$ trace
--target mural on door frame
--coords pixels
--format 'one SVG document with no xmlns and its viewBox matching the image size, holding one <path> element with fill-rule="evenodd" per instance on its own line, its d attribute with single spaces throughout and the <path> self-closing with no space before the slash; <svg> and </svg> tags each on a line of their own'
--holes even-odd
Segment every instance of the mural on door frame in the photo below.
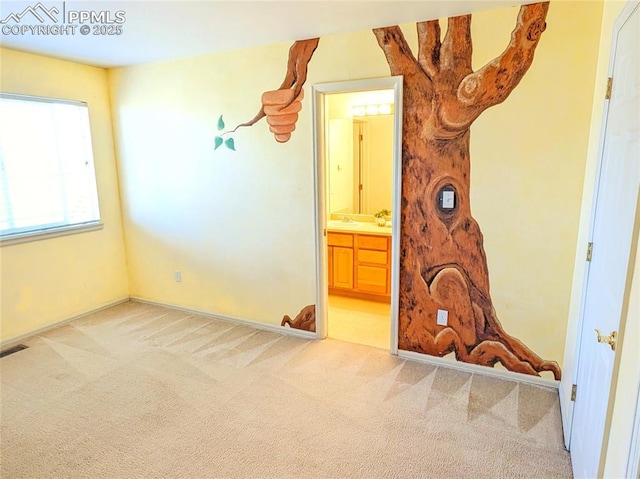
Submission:
<svg viewBox="0 0 640 479">
<path fill-rule="evenodd" d="M 519 340 L 506 333 L 498 319 L 490 294 L 489 275 L 481 230 L 470 212 L 470 125 L 487 109 L 504 101 L 518 84 L 532 64 L 536 47 L 545 28 L 549 3 L 522 5 L 508 46 L 500 55 L 476 71 L 472 69 L 471 15 L 448 18 L 446 35 L 442 38 L 438 19 L 417 23 L 418 43 L 417 56 L 412 52 L 400 28 L 396 26 L 374 29 L 373 33 L 386 58 L 392 76 L 403 75 L 402 186 L 399 321 L 399 349 L 442 357 L 453 352 L 458 361 L 493 367 L 498 362 L 511 371 L 533 375 L 549 370 L 558 381 L 562 373 L 557 362 L 544 360 Z M 216 147 L 240 127 L 251 126 L 265 117 L 277 142 L 286 142 L 291 137 L 301 106 L 308 65 L 319 42 L 318 38 L 294 42 L 289 52 L 286 76 L 280 88 L 263 94 L 261 108 L 254 118 L 216 137 Z M 448 324 L 444 327 L 435 323 L 438 309 L 448 310 Z M 282 321 L 295 327 L 296 321 Z"/>
</svg>

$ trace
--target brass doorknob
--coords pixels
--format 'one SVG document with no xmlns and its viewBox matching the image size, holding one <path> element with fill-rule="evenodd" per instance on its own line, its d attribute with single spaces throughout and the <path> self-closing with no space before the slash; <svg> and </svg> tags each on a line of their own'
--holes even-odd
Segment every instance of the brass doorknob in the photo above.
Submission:
<svg viewBox="0 0 640 479">
<path fill-rule="evenodd" d="M 600 343 L 604 343 L 609 344 L 612 350 L 615 351 L 616 347 L 617 339 L 617 332 L 615 331 L 611 332 L 610 336 L 605 336 L 601 334 L 600 330 L 596 329 L 595 330 L 595 331 L 597 335 L 597 341 Z"/>
</svg>

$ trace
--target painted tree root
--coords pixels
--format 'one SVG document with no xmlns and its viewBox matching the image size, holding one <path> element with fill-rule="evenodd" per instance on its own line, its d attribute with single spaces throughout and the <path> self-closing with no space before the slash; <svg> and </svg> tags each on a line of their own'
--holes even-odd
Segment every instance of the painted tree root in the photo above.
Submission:
<svg viewBox="0 0 640 479">
<path fill-rule="evenodd" d="M 284 316 L 280 326 L 284 326 L 288 324 L 291 328 L 315 332 L 316 330 L 315 305 L 308 305 L 303 308 L 297 316 L 293 320 L 287 315 Z"/>
</svg>

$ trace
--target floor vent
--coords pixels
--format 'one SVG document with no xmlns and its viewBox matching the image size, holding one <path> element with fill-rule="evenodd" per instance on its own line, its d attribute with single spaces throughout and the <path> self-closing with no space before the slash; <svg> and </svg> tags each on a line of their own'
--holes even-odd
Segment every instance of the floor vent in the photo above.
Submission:
<svg viewBox="0 0 640 479">
<path fill-rule="evenodd" d="M 20 351 L 28 348 L 28 346 L 21 344 L 20 344 L 13 347 L 7 349 L 0 352 L 0 358 L 7 356 Z"/>
</svg>

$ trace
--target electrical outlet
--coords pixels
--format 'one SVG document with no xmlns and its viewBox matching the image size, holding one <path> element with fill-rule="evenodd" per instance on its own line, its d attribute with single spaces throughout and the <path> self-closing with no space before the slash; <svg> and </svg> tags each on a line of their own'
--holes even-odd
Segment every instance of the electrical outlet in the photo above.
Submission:
<svg viewBox="0 0 640 479">
<path fill-rule="evenodd" d="M 438 309 L 437 314 L 437 324 L 442 326 L 446 326 L 448 322 L 448 312 L 449 311 L 445 310 Z"/>
<path fill-rule="evenodd" d="M 176 282 L 181 282 L 182 280 L 182 278 L 181 271 L 177 270 L 175 271 L 174 272 L 174 278 Z"/>
</svg>

